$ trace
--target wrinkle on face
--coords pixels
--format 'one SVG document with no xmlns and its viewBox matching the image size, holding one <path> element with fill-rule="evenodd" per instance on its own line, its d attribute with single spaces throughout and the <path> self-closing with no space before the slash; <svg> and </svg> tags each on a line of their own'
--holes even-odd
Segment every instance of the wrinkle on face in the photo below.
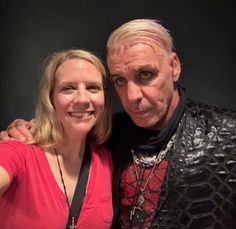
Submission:
<svg viewBox="0 0 236 229">
<path fill-rule="evenodd" d="M 175 85 L 179 76 L 174 74 L 176 65 L 173 65 L 173 58 L 171 54 L 159 46 L 154 44 L 139 42 L 131 46 L 121 46 L 121 48 L 108 54 L 108 64 L 112 78 L 121 77 L 123 83 L 122 86 L 115 86 L 117 92 L 123 106 L 126 111 L 130 116 L 136 125 L 147 128 L 157 127 L 160 122 L 165 123 L 177 105 L 178 101 L 178 91 Z M 137 73 L 146 68 L 155 69 L 158 74 L 150 80 L 145 83 L 139 83 L 137 80 Z M 138 92 L 135 99 L 135 90 Z M 135 100 L 139 102 L 134 104 Z M 180 63 L 176 62 L 177 66 Z"/>
</svg>

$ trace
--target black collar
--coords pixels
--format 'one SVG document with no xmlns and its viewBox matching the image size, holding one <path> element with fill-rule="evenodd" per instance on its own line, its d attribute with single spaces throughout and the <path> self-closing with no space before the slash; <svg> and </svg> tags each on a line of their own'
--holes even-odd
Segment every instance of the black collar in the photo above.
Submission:
<svg viewBox="0 0 236 229">
<path fill-rule="evenodd" d="M 171 118 L 163 129 L 159 130 L 152 130 L 141 128 L 136 126 L 136 130 L 133 133 L 133 139 L 134 139 L 132 148 L 136 151 L 142 153 L 155 153 L 159 151 L 168 142 L 175 131 L 181 119 L 185 109 L 186 104 L 186 100 L 185 91 L 182 87 L 179 87 L 180 99 L 180 100 Z"/>
</svg>

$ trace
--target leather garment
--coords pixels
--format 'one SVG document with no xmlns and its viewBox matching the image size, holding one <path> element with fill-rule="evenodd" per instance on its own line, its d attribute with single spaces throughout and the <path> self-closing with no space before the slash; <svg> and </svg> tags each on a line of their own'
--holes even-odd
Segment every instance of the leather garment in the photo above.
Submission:
<svg viewBox="0 0 236 229">
<path fill-rule="evenodd" d="M 223 229 L 236 229 L 236 112 L 218 108 L 195 102 L 188 99 L 185 110 L 176 132 L 176 141 L 170 150 L 171 152 L 167 174 L 163 184 L 160 196 L 160 200 L 152 228 L 165 229 L 175 229 L 179 228 L 202 229 L 208 228 Z M 114 164 L 113 194 L 115 211 L 119 215 L 119 180 L 119 174 L 131 163 L 132 159 L 129 154 L 129 148 L 134 144 L 132 136 L 132 132 L 137 130 L 132 121 L 127 114 L 122 113 L 117 116 L 114 125 L 115 132 L 108 146 L 112 152 Z M 118 221 L 114 221 L 112 228 L 120 228 Z"/>
<path fill-rule="evenodd" d="M 157 209 L 155 222 L 153 228 L 165 229 L 184 228 L 196 229 L 213 228 L 231 229 L 236 228 L 236 129 L 236 113 L 188 100 L 186 110 L 178 127 L 176 133 L 176 141 L 171 150 L 171 155 L 166 178 L 163 184 L 158 210 Z"/>
</svg>

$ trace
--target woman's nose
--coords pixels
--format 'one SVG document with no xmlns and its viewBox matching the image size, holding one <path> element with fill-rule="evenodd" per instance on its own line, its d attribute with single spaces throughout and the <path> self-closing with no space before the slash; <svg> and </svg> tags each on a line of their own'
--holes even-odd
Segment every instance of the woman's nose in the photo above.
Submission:
<svg viewBox="0 0 236 229">
<path fill-rule="evenodd" d="M 75 94 L 73 99 L 74 103 L 89 103 L 89 98 L 85 90 L 78 90 Z"/>
</svg>

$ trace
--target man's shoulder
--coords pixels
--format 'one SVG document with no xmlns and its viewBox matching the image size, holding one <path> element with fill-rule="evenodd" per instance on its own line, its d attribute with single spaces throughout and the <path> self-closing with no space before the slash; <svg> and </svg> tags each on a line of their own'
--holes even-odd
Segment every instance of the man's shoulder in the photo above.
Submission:
<svg viewBox="0 0 236 229">
<path fill-rule="evenodd" d="M 118 112 L 120 113 L 115 113 L 113 116 L 113 123 L 112 130 L 113 128 L 113 133 L 119 133 L 123 135 L 126 134 L 131 134 L 136 131 L 141 129 L 143 128 L 138 127 L 132 120 L 129 115 L 125 112 Z"/>
<path fill-rule="evenodd" d="M 125 125 L 134 125 L 129 115 L 125 112 L 118 112 L 114 114 L 113 117 L 112 122 L 113 120 L 113 126 L 120 126 L 118 127 Z"/>
<path fill-rule="evenodd" d="M 108 144 L 108 148 L 112 150 L 115 148 L 119 147 L 122 145 L 128 145 L 128 144 L 132 139 L 133 134 L 136 130 L 138 127 L 134 124 L 132 120 L 127 113 L 124 112 L 114 113 L 113 117 L 112 134 L 110 139 L 109 140 Z"/>
<path fill-rule="evenodd" d="M 230 121 L 234 122 L 236 126 L 236 111 L 220 107 L 219 107 L 205 103 L 200 102 L 189 99 L 188 99 L 185 113 L 191 115 L 192 117 L 196 117 L 204 119 L 213 120 L 220 122 L 223 120 Z"/>
</svg>

